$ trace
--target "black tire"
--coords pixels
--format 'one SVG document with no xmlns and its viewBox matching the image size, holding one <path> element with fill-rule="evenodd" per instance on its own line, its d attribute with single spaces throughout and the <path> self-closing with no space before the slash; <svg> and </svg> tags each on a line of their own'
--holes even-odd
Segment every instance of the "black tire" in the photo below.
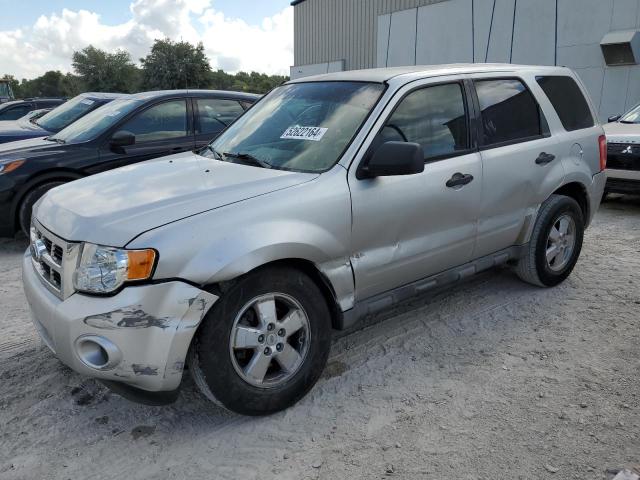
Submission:
<svg viewBox="0 0 640 480">
<path fill-rule="evenodd" d="M 20 205 L 18 213 L 18 219 L 20 228 L 28 237 L 30 228 L 33 205 L 46 193 L 50 190 L 58 186 L 62 185 L 67 182 L 59 181 L 55 181 L 42 184 L 37 186 L 28 192 L 23 199 Z"/>
<path fill-rule="evenodd" d="M 221 297 L 207 314 L 190 350 L 190 370 L 197 386 L 206 397 L 231 411 L 246 415 L 266 415 L 285 409 L 300 400 L 314 385 L 322 373 L 328 358 L 331 342 L 331 320 L 329 308 L 321 291 L 311 278 L 299 270 L 285 267 L 266 267 L 249 274 L 235 282 Z M 236 317 L 245 305 L 257 297 L 275 292 L 290 296 L 301 305 L 308 319 L 311 340 L 308 345 L 305 357 L 295 373 L 283 383 L 271 388 L 260 388 L 245 381 L 235 369 L 229 347 Z"/>
<path fill-rule="evenodd" d="M 538 214 L 530 241 L 523 256 L 517 263 L 516 272 L 523 281 L 542 287 L 553 287 L 564 281 L 571 273 L 579 257 L 582 247 L 584 232 L 584 217 L 581 209 L 577 202 L 572 198 L 560 195 L 551 195 L 542 205 Z M 565 215 L 570 216 L 575 223 L 575 242 L 572 253 L 564 267 L 557 271 L 551 269 L 546 258 L 547 244 L 551 230 L 559 219 Z"/>
</svg>

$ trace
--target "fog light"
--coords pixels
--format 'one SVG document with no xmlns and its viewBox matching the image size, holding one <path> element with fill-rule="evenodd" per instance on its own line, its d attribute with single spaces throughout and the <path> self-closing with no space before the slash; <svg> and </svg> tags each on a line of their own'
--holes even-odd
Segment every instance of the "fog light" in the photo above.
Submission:
<svg viewBox="0 0 640 480">
<path fill-rule="evenodd" d="M 122 355 L 117 346 L 107 339 L 103 337 L 95 336 L 91 335 L 78 338 L 75 343 L 77 355 L 81 362 L 92 369 L 103 370 L 107 370 L 115 367 L 121 362 Z"/>
</svg>

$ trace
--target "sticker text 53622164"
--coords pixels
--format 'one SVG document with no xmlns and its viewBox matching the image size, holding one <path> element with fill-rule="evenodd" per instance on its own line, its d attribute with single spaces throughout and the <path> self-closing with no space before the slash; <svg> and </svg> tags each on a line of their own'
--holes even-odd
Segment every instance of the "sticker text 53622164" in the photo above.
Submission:
<svg viewBox="0 0 640 480">
<path fill-rule="evenodd" d="M 295 139 L 316 141 L 320 141 L 328 130 L 327 128 L 306 126 L 294 126 L 288 128 L 282 135 L 280 138 L 283 139 Z"/>
</svg>

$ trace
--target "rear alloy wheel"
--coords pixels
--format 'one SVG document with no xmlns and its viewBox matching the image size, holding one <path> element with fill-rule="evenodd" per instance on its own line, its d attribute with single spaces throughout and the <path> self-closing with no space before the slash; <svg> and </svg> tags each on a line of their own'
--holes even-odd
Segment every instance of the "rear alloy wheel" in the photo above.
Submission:
<svg viewBox="0 0 640 480">
<path fill-rule="evenodd" d="M 582 246 L 584 230 L 584 219 L 582 211 L 577 202 L 572 198 L 560 195 L 551 195 L 548 200 L 544 202 L 540 208 L 529 244 L 526 247 L 523 257 L 519 259 L 516 269 L 517 273 L 522 280 L 539 286 L 548 287 L 557 285 L 563 281 L 569 276 L 578 260 Z"/>
<path fill-rule="evenodd" d="M 273 413 L 291 406 L 305 395 L 320 377 L 328 357 L 331 340 L 331 316 L 325 297 L 312 279 L 303 272 L 293 268 L 274 266 L 259 269 L 237 280 L 222 295 L 207 314 L 190 350 L 189 360 L 190 370 L 196 384 L 206 397 L 230 410 L 247 415 L 263 415 Z"/>
</svg>

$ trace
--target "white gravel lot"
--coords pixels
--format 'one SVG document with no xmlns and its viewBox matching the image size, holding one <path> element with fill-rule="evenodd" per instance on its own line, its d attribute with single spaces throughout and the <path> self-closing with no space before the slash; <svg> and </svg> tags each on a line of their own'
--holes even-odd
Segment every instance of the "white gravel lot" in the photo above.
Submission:
<svg viewBox="0 0 640 480">
<path fill-rule="evenodd" d="M 509 270 L 490 271 L 442 293 L 415 299 L 367 321 L 359 330 L 337 337 L 326 373 L 310 394 L 292 409 L 266 418 L 246 418 L 227 413 L 203 400 L 188 380 L 177 403 L 167 407 L 149 407 L 133 404 L 63 366 L 37 339 L 31 324 L 20 281 L 20 263 L 25 241 L 0 241 L 0 479 L 261 479 L 350 479 L 395 478 L 418 479 L 608 479 L 622 466 L 640 463 L 640 198 L 618 197 L 604 205 L 587 234 L 582 256 L 570 280 L 555 289 L 539 289 L 520 282 Z"/>
</svg>

